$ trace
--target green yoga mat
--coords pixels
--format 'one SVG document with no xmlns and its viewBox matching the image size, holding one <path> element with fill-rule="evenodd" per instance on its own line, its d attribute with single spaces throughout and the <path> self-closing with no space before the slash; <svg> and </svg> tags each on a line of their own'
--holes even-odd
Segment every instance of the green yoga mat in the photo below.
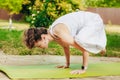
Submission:
<svg viewBox="0 0 120 80">
<path fill-rule="evenodd" d="M 52 79 L 65 78 L 78 78 L 89 77 L 104 76 L 120 76 L 120 63 L 115 62 L 103 63 L 102 63 L 98 62 L 100 63 L 96 63 L 92 64 L 94 63 L 91 64 L 90 62 L 89 67 L 86 73 L 82 74 L 71 75 L 70 72 L 70 71 L 76 69 L 78 69 L 82 66 L 79 64 L 71 64 L 71 67 L 68 69 L 63 69 L 55 68 L 56 65 L 54 64 L 41 65 L 21 66 L 0 66 L 0 70 L 7 74 L 11 79 L 26 78 L 40 78 L 44 79 L 43 78 L 47 79 L 47 78 L 51 79 L 52 77 Z"/>
</svg>

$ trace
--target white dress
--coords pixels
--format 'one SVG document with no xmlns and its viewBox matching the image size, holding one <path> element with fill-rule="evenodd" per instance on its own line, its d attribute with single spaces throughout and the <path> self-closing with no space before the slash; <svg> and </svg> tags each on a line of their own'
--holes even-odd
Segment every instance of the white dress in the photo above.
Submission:
<svg viewBox="0 0 120 80">
<path fill-rule="evenodd" d="M 98 14 L 89 12 L 81 11 L 77 12 L 75 12 L 67 14 L 63 16 L 62 16 L 53 22 L 54 23 L 50 26 L 49 31 L 50 29 L 50 34 L 53 35 L 53 27 L 58 24 L 61 23 L 65 24 L 68 28 L 76 43 L 82 47 L 89 52 L 94 53 L 98 53 L 102 50 L 105 49 L 107 40 L 106 41 L 106 36 L 104 28 L 104 26 L 103 22 L 101 18 Z"/>
</svg>

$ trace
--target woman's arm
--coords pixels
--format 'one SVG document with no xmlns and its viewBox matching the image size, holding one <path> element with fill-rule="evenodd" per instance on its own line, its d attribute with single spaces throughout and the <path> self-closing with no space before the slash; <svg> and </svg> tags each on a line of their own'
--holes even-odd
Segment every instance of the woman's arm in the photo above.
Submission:
<svg viewBox="0 0 120 80">
<path fill-rule="evenodd" d="M 57 40 L 61 45 L 65 44 L 73 46 L 76 48 L 82 50 L 80 51 L 84 51 L 84 49 L 78 45 L 76 43 L 74 40 L 74 39 L 66 25 L 59 23 L 61 24 L 57 24 L 53 29 L 53 31 L 54 35 L 58 37 L 58 40 Z"/>
<path fill-rule="evenodd" d="M 69 68 L 70 64 L 70 54 L 69 45 L 64 44 L 63 46 L 63 44 L 61 45 L 59 41 L 59 44 L 63 47 L 65 55 L 66 63 L 67 64 L 60 66 L 56 66 L 59 68 Z"/>
<path fill-rule="evenodd" d="M 88 63 L 88 60 L 89 54 L 86 50 L 76 43 L 74 39 L 70 34 L 70 33 L 67 28 L 63 25 L 58 25 L 60 26 L 57 26 L 54 30 L 55 35 L 58 37 L 61 43 L 61 44 L 65 44 L 70 45 L 80 50 L 81 52 L 82 50 L 83 58 L 83 64 L 81 64 L 85 67 L 87 67 Z M 78 70 L 79 71 L 75 71 L 75 75 L 77 73 L 81 73 L 81 69 L 80 71 Z M 83 72 L 86 70 L 82 70 Z M 74 72 L 73 73 L 74 75 Z"/>
<path fill-rule="evenodd" d="M 66 65 L 65 68 L 69 68 L 70 62 L 70 55 L 69 46 L 65 46 L 67 47 L 63 47 L 64 49 L 66 61 Z"/>
</svg>

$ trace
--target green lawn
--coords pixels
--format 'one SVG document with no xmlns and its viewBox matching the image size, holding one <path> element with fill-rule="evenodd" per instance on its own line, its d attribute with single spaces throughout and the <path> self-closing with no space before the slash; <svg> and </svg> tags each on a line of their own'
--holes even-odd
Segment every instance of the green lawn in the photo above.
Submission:
<svg viewBox="0 0 120 80">
<path fill-rule="evenodd" d="M 24 22 L 19 22 L 21 21 L 17 22 L 19 21 L 13 21 L 13 25 L 12 23 L 13 27 L 13 29 L 19 30 L 23 30 L 29 28 L 29 24 Z M 5 29 L 10 28 L 8 27 L 9 25 L 9 21 L 7 20 L 0 20 L 0 28 Z"/>
<path fill-rule="evenodd" d="M 29 28 L 29 25 L 26 23 L 19 23 L 17 22 L 13 23 L 13 24 L 15 28 L 15 30 L 10 31 L 7 29 L 3 29 L 2 27 L 6 25 L 7 27 L 8 23 L 7 25 L 8 22 L 6 21 L 1 21 L 0 19 L 0 29 L 1 27 L 0 32 L 0 49 L 6 53 L 7 54 L 25 55 L 32 55 L 43 54 L 58 55 L 63 55 L 64 53 L 61 46 L 60 46 L 54 42 L 53 42 L 49 44 L 49 48 L 47 49 L 41 49 L 35 48 L 31 50 L 30 50 L 24 46 L 24 45 L 22 41 L 22 36 L 23 30 Z M 116 57 L 120 57 L 120 29 L 119 31 L 120 27 L 120 26 L 116 25 L 117 26 L 113 25 L 114 26 L 110 25 L 107 25 L 106 29 L 107 35 L 107 53 L 103 56 Z M 74 48 L 71 48 L 71 54 L 74 55 L 81 55 L 80 51 Z M 91 54 L 91 56 L 100 56 L 100 54 L 95 55 Z M 114 29 L 111 29 L 112 28 Z"/>
</svg>

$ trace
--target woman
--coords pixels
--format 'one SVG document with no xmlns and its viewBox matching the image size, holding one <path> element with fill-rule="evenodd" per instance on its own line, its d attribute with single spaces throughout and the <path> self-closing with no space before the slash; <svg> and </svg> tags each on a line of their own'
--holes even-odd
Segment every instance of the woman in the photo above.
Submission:
<svg viewBox="0 0 120 80">
<path fill-rule="evenodd" d="M 30 48 L 37 47 L 42 48 L 46 48 L 48 47 L 48 43 L 54 40 L 55 41 L 59 43 L 63 48 L 65 53 L 66 61 L 66 65 L 64 66 L 58 66 L 58 68 L 69 68 L 70 62 L 70 54 L 69 47 L 72 46 L 78 49 L 82 52 L 83 58 L 83 62 L 81 68 L 82 69 L 76 70 L 71 71 L 71 74 L 80 74 L 85 73 L 87 69 L 88 63 L 89 52 L 94 53 L 105 52 L 106 40 L 106 34 L 105 34 L 103 22 L 99 15 L 94 13 L 82 11 L 78 11 L 80 12 L 75 12 L 67 14 L 59 18 L 54 22 L 53 23 L 48 30 L 44 28 L 31 28 L 25 31 L 24 35 L 25 39 L 25 44 Z"/>
</svg>

